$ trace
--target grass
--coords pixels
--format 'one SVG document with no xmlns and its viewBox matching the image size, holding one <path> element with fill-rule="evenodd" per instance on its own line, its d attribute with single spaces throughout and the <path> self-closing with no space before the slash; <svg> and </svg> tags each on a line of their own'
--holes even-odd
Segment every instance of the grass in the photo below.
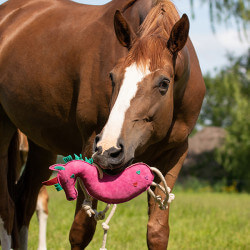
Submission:
<svg viewBox="0 0 250 250">
<path fill-rule="evenodd" d="M 200 249 L 204 250 L 209 249 L 217 250 L 226 249 L 250 249 L 250 195 L 246 194 L 208 193 L 200 193 L 177 191 L 175 200 L 171 206 L 170 219 L 170 225 L 171 229 L 169 245 L 169 250 L 180 249 Z M 125 204 L 118 205 L 117 211 L 112 219 L 110 223 L 110 230 L 108 234 L 107 247 L 110 250 L 140 250 L 147 249 L 146 240 L 146 228 L 147 218 L 146 195 L 144 194 Z M 68 235 L 74 215 L 74 202 L 68 202 L 65 198 L 63 192 L 57 192 L 50 188 L 49 191 L 50 196 L 47 241 L 48 250 L 58 250 L 71 249 L 68 240 Z M 29 249 L 36 249 L 38 240 L 38 228 L 36 216 L 33 216 L 30 227 L 29 242 Z M 90 250 L 100 248 L 102 243 L 103 231 L 101 227 L 101 222 L 98 222 L 96 234 L 93 240 L 87 249 Z"/>
</svg>

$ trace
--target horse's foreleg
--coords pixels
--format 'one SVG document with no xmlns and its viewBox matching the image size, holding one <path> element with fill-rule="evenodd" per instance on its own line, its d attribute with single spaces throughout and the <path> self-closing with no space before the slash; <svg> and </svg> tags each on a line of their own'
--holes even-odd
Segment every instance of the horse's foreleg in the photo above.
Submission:
<svg viewBox="0 0 250 250">
<path fill-rule="evenodd" d="M 69 237 L 71 245 L 71 249 L 76 250 L 84 249 L 89 244 L 93 237 L 95 232 L 96 226 L 96 221 L 94 218 L 94 216 L 90 217 L 87 215 L 84 209 L 82 209 L 82 205 L 85 198 L 85 197 L 78 183 L 78 195 L 76 208 L 74 221 L 71 228 Z M 93 142 L 96 135 L 95 131 L 88 140 L 85 147 L 83 155 L 85 157 L 91 157 L 92 153 Z M 93 199 L 92 204 L 92 208 L 95 209 L 97 208 L 97 201 Z"/>
<path fill-rule="evenodd" d="M 42 187 L 39 192 L 37 201 L 36 210 L 38 220 L 39 224 L 39 239 L 38 250 L 46 250 L 46 230 L 47 226 L 48 210 L 48 202 L 49 198 L 47 190 L 45 186 L 42 186 Z"/>
<path fill-rule="evenodd" d="M 0 239 L 2 247 L 3 250 L 9 250 L 11 247 L 11 235 L 14 224 L 14 212 L 15 210 L 14 203 L 10 196 L 8 189 L 7 177 L 8 157 L 3 155 L 0 155 L 0 186 L 1 184 L 0 193 Z"/>
<path fill-rule="evenodd" d="M 94 218 L 94 216 L 90 217 L 87 215 L 84 209 L 82 209 L 82 205 L 84 200 L 84 195 L 81 189 L 78 184 L 78 193 L 79 191 L 77 202 L 76 211 L 74 221 L 71 228 L 69 237 L 71 245 L 71 249 L 76 250 L 81 250 L 85 248 L 89 244 L 93 237 L 95 232 L 96 226 L 96 221 Z M 93 199 L 92 205 L 93 209 L 97 209 L 97 201 Z"/>
<path fill-rule="evenodd" d="M 170 229 L 169 228 L 169 208 L 166 210 L 161 210 L 158 205 L 153 198 L 148 196 L 149 216 L 147 231 L 147 243 L 150 250 L 167 250 Z M 165 167 L 161 171 L 165 173 L 165 178 L 168 186 L 172 189 L 174 185 L 185 158 L 187 154 L 187 142 L 179 148 L 173 150 L 166 155 L 168 156 L 161 160 L 162 164 L 160 165 L 164 166 L 165 161 Z M 156 189 L 155 192 L 156 195 L 161 195 L 161 197 L 165 197 L 164 193 L 158 189 Z M 162 185 L 163 187 L 163 183 L 159 183 Z"/>
<path fill-rule="evenodd" d="M 147 227 L 147 241 L 148 247 L 149 249 L 160 250 L 165 250 L 167 249 L 169 234 L 169 208 L 166 210 L 160 210 L 157 203 L 151 198 L 153 197 L 149 197 L 149 219 Z M 160 193 L 156 192 L 157 196 Z"/>
<path fill-rule="evenodd" d="M 20 232 L 20 249 L 27 249 L 28 228 L 29 226 L 30 220 L 36 208 L 36 204 L 39 191 L 42 185 L 42 182 L 50 177 L 51 171 L 47 168 L 56 162 L 56 155 L 38 146 L 31 141 L 29 141 L 29 150 L 28 157 L 25 169 L 17 184 L 17 198 L 16 202 L 17 212 L 17 216 L 18 224 Z"/>
<path fill-rule="evenodd" d="M 18 151 L 18 135 L 15 127 L 6 115 L 0 104 L 0 239 L 3 250 L 10 250 L 12 241 L 13 241 L 13 247 L 17 247 L 18 243 L 15 241 L 17 237 L 15 227 L 15 207 L 13 199 L 14 197 L 14 189 L 16 178 L 16 174 Z"/>
</svg>

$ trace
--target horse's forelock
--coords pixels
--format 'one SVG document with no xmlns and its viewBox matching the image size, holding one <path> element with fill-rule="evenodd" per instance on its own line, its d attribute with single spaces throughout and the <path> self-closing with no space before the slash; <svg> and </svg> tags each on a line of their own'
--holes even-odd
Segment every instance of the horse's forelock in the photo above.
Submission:
<svg viewBox="0 0 250 250">
<path fill-rule="evenodd" d="M 173 26 L 179 19 L 179 15 L 174 5 L 171 1 L 166 0 L 158 1 L 157 0 L 157 4 L 153 7 L 140 27 L 139 32 L 138 31 L 139 37 L 134 42 L 132 47 L 125 61 L 125 68 L 134 63 L 135 63 L 144 69 L 149 66 L 150 71 L 153 71 L 163 64 L 164 56 L 163 58 L 162 54 L 165 49 L 167 52 L 167 42 L 170 36 L 171 31 Z M 147 64 L 150 60 L 150 65 Z"/>
<path fill-rule="evenodd" d="M 129 53 L 125 61 L 125 66 L 130 65 L 134 63 L 139 66 L 140 66 L 141 70 L 144 71 L 148 68 L 151 72 L 154 71 L 163 65 L 164 65 L 164 58 L 162 55 L 164 50 L 167 51 L 166 43 L 167 45 L 167 40 L 160 38 L 156 35 L 152 36 L 149 36 L 141 39 L 136 42 Z"/>
</svg>

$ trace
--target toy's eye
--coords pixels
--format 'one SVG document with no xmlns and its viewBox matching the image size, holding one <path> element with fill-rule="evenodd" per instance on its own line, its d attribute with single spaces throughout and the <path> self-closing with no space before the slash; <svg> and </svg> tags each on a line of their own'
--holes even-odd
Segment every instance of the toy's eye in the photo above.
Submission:
<svg viewBox="0 0 250 250">
<path fill-rule="evenodd" d="M 167 91 L 169 87 L 170 80 L 166 78 L 164 78 L 164 79 L 160 81 L 158 87 L 159 85 L 159 90 L 162 95 L 166 94 Z"/>
</svg>

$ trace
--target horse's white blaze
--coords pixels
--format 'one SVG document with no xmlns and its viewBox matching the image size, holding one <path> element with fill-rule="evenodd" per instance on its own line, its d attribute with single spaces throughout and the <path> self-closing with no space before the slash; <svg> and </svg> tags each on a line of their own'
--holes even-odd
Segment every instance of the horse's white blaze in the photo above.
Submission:
<svg viewBox="0 0 250 250">
<path fill-rule="evenodd" d="M 144 77 L 150 73 L 147 66 L 145 70 L 143 70 L 134 63 L 126 68 L 125 71 L 123 83 L 120 89 L 117 99 L 111 112 L 107 123 L 104 128 L 102 139 L 98 142 L 97 146 L 101 146 L 103 150 L 102 153 L 112 147 L 117 147 L 117 141 L 120 135 L 123 125 L 125 117 L 126 112 L 130 106 L 131 100 L 135 97 L 138 87 L 138 83 L 142 81 Z"/>
<path fill-rule="evenodd" d="M 28 227 L 24 225 L 23 225 L 20 230 L 19 234 L 20 244 L 20 250 L 27 250 L 28 248 Z"/>
<path fill-rule="evenodd" d="M 42 199 L 38 197 L 37 205 L 36 209 L 37 211 L 37 215 L 39 223 L 39 241 L 38 250 L 45 250 L 47 249 L 46 244 L 46 234 L 47 220 L 48 216 L 46 212 L 45 214 L 45 210 L 44 208 Z"/>
<path fill-rule="evenodd" d="M 5 228 L 4 227 L 4 223 L 1 217 L 0 218 L 0 237 L 2 249 L 11 249 L 11 235 L 8 235 L 8 234 Z"/>
</svg>

